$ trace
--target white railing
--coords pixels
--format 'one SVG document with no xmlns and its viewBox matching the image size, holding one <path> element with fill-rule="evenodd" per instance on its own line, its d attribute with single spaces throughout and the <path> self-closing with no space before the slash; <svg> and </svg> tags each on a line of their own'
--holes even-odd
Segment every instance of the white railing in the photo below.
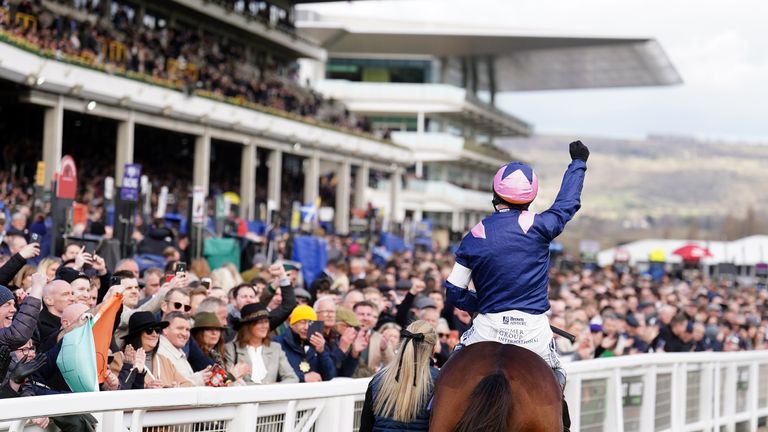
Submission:
<svg viewBox="0 0 768 432">
<path fill-rule="evenodd" d="M 573 422 L 572 431 L 593 432 L 665 432 L 722 431 L 726 432 L 755 431 L 768 420 L 768 351 L 736 353 L 654 354 L 595 360 L 567 364 L 569 379 L 566 393 Z M 190 431 L 325 432 L 348 432 L 357 430 L 367 380 L 338 379 L 327 383 L 254 386 L 222 389 L 200 388 L 123 391 L 0 400 L 0 431 L 21 431 L 25 422 L 19 419 L 75 413 L 97 413 L 103 432 L 154 430 L 177 432 Z"/>
</svg>

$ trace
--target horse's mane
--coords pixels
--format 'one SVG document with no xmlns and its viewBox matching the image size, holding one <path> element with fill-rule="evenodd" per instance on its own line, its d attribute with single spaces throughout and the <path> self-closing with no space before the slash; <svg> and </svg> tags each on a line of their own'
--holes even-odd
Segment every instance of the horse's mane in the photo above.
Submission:
<svg viewBox="0 0 768 432">
<path fill-rule="evenodd" d="M 463 416 L 453 432 L 471 432 L 480 430 L 484 432 L 506 432 L 508 428 L 508 417 L 503 414 L 499 416 L 489 416 L 488 413 L 508 413 L 512 403 L 512 395 L 507 379 L 502 371 L 497 372 L 487 376 L 480 381 L 469 398 L 470 404 L 465 411 Z"/>
</svg>

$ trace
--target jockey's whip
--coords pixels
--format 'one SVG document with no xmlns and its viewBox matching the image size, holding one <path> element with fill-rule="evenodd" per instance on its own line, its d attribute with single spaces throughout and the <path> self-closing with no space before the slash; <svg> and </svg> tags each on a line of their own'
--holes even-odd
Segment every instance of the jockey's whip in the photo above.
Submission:
<svg viewBox="0 0 768 432">
<path fill-rule="evenodd" d="M 574 343 L 576 339 L 576 336 L 556 327 L 550 325 L 550 327 L 553 332 L 554 333 L 567 339 L 572 343 Z"/>
</svg>

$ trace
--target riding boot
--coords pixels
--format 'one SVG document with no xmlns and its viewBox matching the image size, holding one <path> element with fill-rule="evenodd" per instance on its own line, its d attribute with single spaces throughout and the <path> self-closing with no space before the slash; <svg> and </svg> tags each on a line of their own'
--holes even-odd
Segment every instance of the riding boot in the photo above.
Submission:
<svg viewBox="0 0 768 432">
<path fill-rule="evenodd" d="M 562 403 L 562 412 L 563 432 L 570 432 L 571 422 L 567 403 L 563 394 Z M 554 373 L 563 393 L 564 393 L 566 382 L 566 376 L 564 370 L 560 368 L 553 369 Z"/>
</svg>

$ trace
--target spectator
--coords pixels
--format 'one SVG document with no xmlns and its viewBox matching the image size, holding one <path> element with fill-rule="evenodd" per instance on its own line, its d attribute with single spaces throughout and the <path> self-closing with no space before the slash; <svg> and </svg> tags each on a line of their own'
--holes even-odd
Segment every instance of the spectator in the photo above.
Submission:
<svg viewBox="0 0 768 432">
<path fill-rule="evenodd" d="M 386 367 L 376 374 L 369 384 L 361 416 L 360 432 L 370 432 L 376 430 L 398 430 L 427 431 L 429 427 L 429 415 L 427 407 L 439 372 L 429 364 L 433 348 L 438 341 L 433 326 L 422 321 L 415 321 L 403 334 L 403 340 L 398 351 L 399 361 Z"/>
<path fill-rule="evenodd" d="M 299 382 L 299 379 L 291 366 L 285 353 L 278 343 L 273 344 L 269 336 L 269 313 L 264 305 L 258 303 L 252 303 L 244 307 L 242 311 L 242 317 L 236 324 L 237 335 L 234 341 L 226 345 L 226 364 L 236 378 L 242 378 L 247 384 L 267 384 L 279 382 L 288 383 Z M 242 374 L 234 373 L 241 370 L 246 372 Z"/>
<path fill-rule="evenodd" d="M 359 358 L 361 362 L 358 367 L 354 377 L 365 377 L 372 376 L 385 365 L 389 363 L 394 357 L 394 353 L 384 337 L 373 329 L 376 323 L 375 308 L 370 302 L 362 301 L 356 304 L 353 310 L 359 321 L 363 330 L 368 334 L 368 346 Z"/>
<path fill-rule="evenodd" d="M 309 337 L 308 333 L 310 321 L 317 321 L 317 316 L 312 308 L 306 305 L 300 305 L 295 308 L 291 314 L 289 320 L 290 326 L 289 331 L 275 338 L 274 341 L 280 344 L 291 366 L 301 382 L 314 382 L 327 381 L 335 377 L 336 369 L 331 356 L 325 346 L 325 340 L 321 334 L 317 333 Z"/>
<path fill-rule="evenodd" d="M 25 344 L 32 336 L 37 324 L 38 318 L 41 312 L 41 298 L 43 294 L 45 282 L 43 277 L 38 272 L 33 276 L 32 285 L 27 296 L 20 306 L 17 313 L 14 296 L 8 288 L 0 285 L 0 346 L 7 346 L 9 350 L 13 350 Z"/>
<path fill-rule="evenodd" d="M 39 317 L 38 324 L 38 338 L 37 342 L 38 348 L 41 352 L 45 352 L 55 345 L 58 333 L 61 327 L 61 318 L 66 307 L 74 303 L 74 295 L 70 284 L 62 280 L 55 280 L 45 285 L 43 293 L 43 301 L 44 305 Z"/>
<path fill-rule="evenodd" d="M 158 347 L 158 355 L 166 358 L 171 362 L 178 373 L 186 379 L 178 384 L 180 386 L 204 386 L 211 376 L 210 367 L 200 372 L 194 372 L 187 358 L 184 348 L 188 343 L 190 336 L 190 321 L 187 315 L 178 311 L 173 311 L 166 314 L 163 319 L 170 324 L 163 330 Z"/>
<path fill-rule="evenodd" d="M 136 388 L 143 384 L 143 388 L 154 388 L 175 387 L 186 384 L 191 385 L 185 377 L 178 372 L 171 361 L 157 353 L 159 344 L 160 332 L 167 327 L 170 323 L 157 320 L 151 312 L 145 311 L 140 311 L 131 315 L 127 333 L 123 338 L 125 345 L 125 351 L 115 353 L 110 369 L 115 373 L 122 371 L 125 363 L 137 368 L 133 377 L 134 383 L 129 379 L 120 380 L 126 383 L 130 383 L 131 388 Z M 135 354 L 143 350 L 145 361 L 145 367 L 135 364 L 136 360 Z"/>
<path fill-rule="evenodd" d="M 191 330 L 191 337 L 208 357 L 214 362 L 223 367 L 225 366 L 224 355 L 224 340 L 222 336 L 222 331 L 227 328 L 220 321 L 215 314 L 208 312 L 198 312 L 194 317 L 194 324 Z"/>
</svg>

